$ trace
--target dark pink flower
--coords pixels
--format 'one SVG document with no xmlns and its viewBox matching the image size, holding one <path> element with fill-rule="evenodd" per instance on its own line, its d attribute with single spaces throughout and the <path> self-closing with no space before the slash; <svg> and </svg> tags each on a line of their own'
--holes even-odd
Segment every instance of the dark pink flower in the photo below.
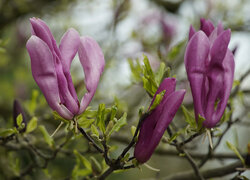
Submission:
<svg viewBox="0 0 250 180">
<path fill-rule="evenodd" d="M 175 91 L 176 84 L 176 80 L 173 78 L 167 78 L 163 80 L 163 81 L 157 91 L 151 103 L 150 108 L 153 103 L 155 99 L 157 94 L 158 94 L 164 90 L 166 91 L 161 102 L 152 112 L 152 113 L 147 116 L 142 123 L 138 140 L 135 147 L 134 154 L 135 158 L 141 163 L 146 162 L 151 156 L 158 144 L 166 129 L 173 119 L 175 115 L 183 100 L 185 94 L 185 90 Z"/>
<path fill-rule="evenodd" d="M 197 33 L 191 25 L 189 35 L 189 41 L 187 45 L 185 56 L 185 63 L 188 79 L 189 80 L 193 97 L 195 114 L 197 120 L 199 115 L 205 118 L 203 125 L 208 128 L 214 127 L 220 120 L 225 110 L 232 86 L 234 75 L 234 67 L 235 67 L 233 54 L 228 48 L 229 40 L 230 42 L 231 30 L 224 30 L 221 23 L 215 28 L 210 20 L 201 19 L 201 28 Z"/>
</svg>

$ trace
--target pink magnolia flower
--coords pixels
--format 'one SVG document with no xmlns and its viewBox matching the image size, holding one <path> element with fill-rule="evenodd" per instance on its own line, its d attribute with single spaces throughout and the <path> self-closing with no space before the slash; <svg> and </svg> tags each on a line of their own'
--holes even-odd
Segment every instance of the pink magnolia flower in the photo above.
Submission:
<svg viewBox="0 0 250 180">
<path fill-rule="evenodd" d="M 192 26 L 190 27 L 189 38 L 185 54 L 185 65 L 189 82 L 190 82 L 191 89 L 193 97 L 195 114 L 197 120 L 199 115 L 205 118 L 203 125 L 208 128 L 214 127 L 220 120 L 225 110 L 232 86 L 234 75 L 234 66 L 235 68 L 234 58 L 232 52 L 228 49 L 228 45 L 230 40 L 231 32 L 230 30 L 224 30 L 222 25 L 220 22 L 215 28 L 210 20 L 201 19 L 201 28 L 197 33 Z"/>
<path fill-rule="evenodd" d="M 59 47 L 56 44 L 56 42 L 48 26 L 41 19 L 31 18 L 30 21 L 32 29 L 32 35 L 26 45 L 31 61 L 31 68 L 33 77 L 43 93 L 50 107 L 61 115 L 64 119 L 71 119 L 76 115 L 81 114 L 86 108 L 91 101 L 94 95 L 98 85 L 100 77 L 104 69 L 105 61 L 102 51 L 96 41 L 89 37 L 84 36 L 80 37 L 77 31 L 72 28 L 65 33 L 62 38 Z M 87 90 L 87 92 L 79 103 L 70 73 L 70 67 L 73 59 L 78 51 L 81 64 L 84 70 L 85 78 L 85 83 Z"/>
<path fill-rule="evenodd" d="M 146 162 L 151 156 L 158 144 L 166 129 L 173 119 L 175 115 L 183 100 L 185 94 L 185 90 L 175 91 L 176 81 L 173 77 L 164 79 L 153 98 L 149 110 L 155 99 L 157 94 L 158 94 L 164 90 L 166 91 L 161 102 L 152 112 L 152 113 L 147 116 L 142 123 L 138 140 L 135 147 L 134 154 L 135 158 L 141 163 Z"/>
</svg>

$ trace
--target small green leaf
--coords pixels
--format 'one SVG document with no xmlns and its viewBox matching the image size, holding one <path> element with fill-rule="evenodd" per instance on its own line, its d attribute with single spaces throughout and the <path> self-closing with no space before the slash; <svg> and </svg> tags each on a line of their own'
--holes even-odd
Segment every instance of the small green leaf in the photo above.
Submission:
<svg viewBox="0 0 250 180">
<path fill-rule="evenodd" d="M 105 104 L 99 104 L 99 105 L 97 113 L 97 121 L 96 123 L 97 125 L 104 134 L 105 132 Z"/>
<path fill-rule="evenodd" d="M 234 80 L 233 83 L 233 88 L 240 85 L 240 81 L 238 80 Z"/>
<path fill-rule="evenodd" d="M 135 126 L 131 126 L 131 132 L 132 136 L 134 136 L 136 129 L 136 127 Z"/>
<path fill-rule="evenodd" d="M 82 117 L 76 121 L 78 122 L 78 123 L 80 127 L 87 128 L 89 128 L 91 125 L 95 120 L 96 119 L 89 119 Z"/>
<path fill-rule="evenodd" d="M 35 112 L 37 105 L 37 99 L 39 95 L 39 91 L 37 90 L 33 90 L 32 93 L 31 101 L 29 102 L 28 109 L 30 114 L 33 115 L 35 114 Z"/>
<path fill-rule="evenodd" d="M 16 120 L 18 128 L 19 127 L 21 127 L 23 121 L 23 117 L 21 113 L 17 116 Z"/>
<path fill-rule="evenodd" d="M 200 115 L 198 117 L 197 127 L 197 131 L 200 131 L 203 126 L 203 122 L 205 121 L 205 118 Z"/>
<path fill-rule="evenodd" d="M 39 128 L 43 135 L 45 141 L 51 148 L 54 143 L 53 138 L 51 138 L 51 137 L 44 126 L 40 125 Z"/>
<path fill-rule="evenodd" d="M 241 161 L 244 166 L 245 164 L 245 163 L 244 159 L 239 152 L 235 146 L 228 141 L 226 141 L 226 143 L 229 149 L 231 149 Z"/>
<path fill-rule="evenodd" d="M 161 102 L 165 94 L 166 90 L 164 90 L 162 91 L 156 95 L 155 99 L 153 103 L 150 108 L 150 111 L 154 110 Z"/>
<path fill-rule="evenodd" d="M 118 109 L 116 105 L 115 105 L 111 107 L 111 111 L 110 120 L 112 121 L 115 117 Z"/>
<path fill-rule="evenodd" d="M 118 120 L 111 130 L 108 135 L 109 137 L 114 131 L 118 132 L 120 129 L 122 127 L 127 124 L 126 117 L 127 117 L 127 113 L 124 113 L 122 117 Z"/>
<path fill-rule="evenodd" d="M 144 57 L 144 61 L 143 59 L 144 65 L 144 69 L 147 75 L 152 76 L 150 77 L 154 77 L 154 74 L 151 67 L 147 56 L 143 55 Z"/>
<path fill-rule="evenodd" d="M 186 41 L 184 40 L 180 42 L 176 45 L 177 46 L 172 47 L 168 53 L 168 59 L 171 61 L 175 60 L 178 56 L 179 55 L 180 55 L 184 45 L 185 45 Z"/>
<path fill-rule="evenodd" d="M 59 120 L 65 122 L 65 123 L 69 123 L 69 120 L 67 120 L 63 118 L 55 111 L 53 111 L 53 115 L 55 120 Z"/>
<path fill-rule="evenodd" d="M 192 113 L 185 108 L 186 107 L 182 105 L 181 107 L 185 118 L 185 120 L 194 130 L 196 127 L 196 121 Z"/>
<path fill-rule="evenodd" d="M 137 60 L 129 59 L 128 60 L 130 67 L 132 75 L 132 80 L 135 82 L 141 82 L 141 79 L 142 69 L 138 59 Z"/>
<path fill-rule="evenodd" d="M 33 131 L 37 128 L 37 118 L 35 117 L 33 117 L 29 122 L 27 125 L 26 133 L 29 133 Z"/>
<path fill-rule="evenodd" d="M 91 163 L 83 156 L 76 150 L 74 150 L 74 153 L 75 155 L 85 167 L 89 170 L 91 170 Z"/>
<path fill-rule="evenodd" d="M 163 78 L 166 76 L 167 72 L 166 66 L 165 63 L 162 62 L 160 65 L 160 66 L 157 72 L 155 77 L 155 81 L 156 81 L 158 85 L 162 82 Z"/>
<path fill-rule="evenodd" d="M 90 159 L 92 170 L 94 175 L 98 175 L 101 174 L 102 170 L 100 163 L 92 156 L 91 155 Z"/>
<path fill-rule="evenodd" d="M 92 134 L 97 135 L 95 136 L 99 137 L 99 133 L 98 130 L 94 124 L 91 125 L 91 130 Z"/>
<path fill-rule="evenodd" d="M 9 136 L 10 135 L 15 133 L 16 131 L 15 130 L 10 128 L 11 129 L 0 129 L 0 136 L 5 137 Z"/>
</svg>

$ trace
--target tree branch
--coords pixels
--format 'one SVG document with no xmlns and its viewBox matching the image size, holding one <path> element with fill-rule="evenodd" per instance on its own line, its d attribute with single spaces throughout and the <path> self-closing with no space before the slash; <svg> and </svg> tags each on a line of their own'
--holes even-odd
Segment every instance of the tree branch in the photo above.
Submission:
<svg viewBox="0 0 250 180">
<path fill-rule="evenodd" d="M 217 177 L 221 177 L 232 173 L 237 172 L 237 168 L 243 167 L 242 163 L 238 159 L 238 161 L 229 165 L 206 170 L 201 170 L 200 172 L 203 177 L 207 179 L 210 178 Z M 190 179 L 194 180 L 198 180 L 198 177 L 192 172 L 194 171 L 186 171 L 188 172 L 179 173 L 171 175 L 163 179 L 166 180 L 190 180 Z"/>
</svg>

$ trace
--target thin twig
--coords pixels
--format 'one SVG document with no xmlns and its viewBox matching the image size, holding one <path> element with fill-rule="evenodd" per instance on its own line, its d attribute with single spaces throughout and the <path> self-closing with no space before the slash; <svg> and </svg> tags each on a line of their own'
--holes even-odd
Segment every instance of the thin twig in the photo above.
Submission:
<svg viewBox="0 0 250 180">
<path fill-rule="evenodd" d="M 93 139 L 85 132 L 85 130 L 78 125 L 77 127 L 78 129 L 81 133 L 91 144 L 92 145 L 93 145 L 96 150 L 101 153 L 104 153 L 103 149 L 98 146 L 100 145 L 97 145 Z"/>
</svg>

